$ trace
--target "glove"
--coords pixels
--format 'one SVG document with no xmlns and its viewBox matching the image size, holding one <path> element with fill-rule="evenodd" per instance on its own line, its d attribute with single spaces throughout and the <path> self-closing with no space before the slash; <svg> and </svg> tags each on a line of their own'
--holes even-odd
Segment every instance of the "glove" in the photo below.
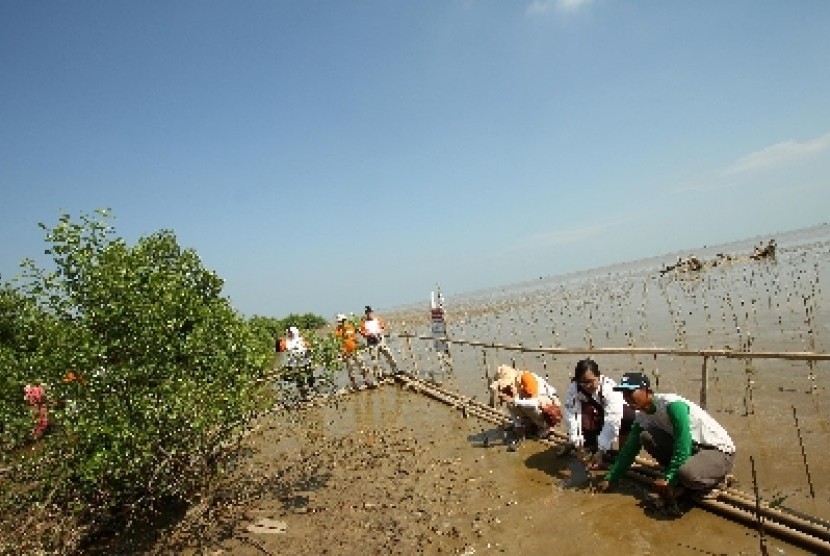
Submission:
<svg viewBox="0 0 830 556">
<path fill-rule="evenodd" d="M 541 408 L 541 412 L 546 423 L 549 427 L 553 427 L 557 425 L 562 419 L 562 414 L 561 409 L 556 404 L 551 404 Z"/>
<path fill-rule="evenodd" d="M 569 442 L 576 448 L 581 450 L 584 446 L 584 439 L 585 438 L 580 435 L 578 436 L 573 436 L 569 438 Z"/>
</svg>

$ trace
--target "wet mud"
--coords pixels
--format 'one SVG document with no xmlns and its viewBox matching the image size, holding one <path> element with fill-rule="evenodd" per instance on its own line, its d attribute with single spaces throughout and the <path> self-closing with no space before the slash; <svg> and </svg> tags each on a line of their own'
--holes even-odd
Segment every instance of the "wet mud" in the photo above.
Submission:
<svg viewBox="0 0 830 556">
<path fill-rule="evenodd" d="M 647 486 L 625 479 L 615 492 L 596 494 L 580 462 L 538 442 L 526 441 L 511 451 L 502 430 L 439 402 L 394 384 L 337 397 L 303 410 L 274 412 L 256 422 L 256 432 L 245 439 L 234 467 L 195 508 L 162 534 L 152 552 L 196 554 L 466 554 L 495 553 L 739 555 L 763 553 L 759 531 L 688 503 L 677 517 L 651 509 Z M 830 226 L 778 236 L 775 259 L 749 260 L 740 257 L 702 272 L 660 273 L 675 255 L 461 296 L 447 295 L 447 333 L 450 338 L 529 348 L 661 347 L 688 351 L 718 349 L 749 352 L 774 351 L 827 353 L 830 349 L 830 303 L 824 289 L 830 278 Z M 734 472 L 738 490 L 758 494 L 768 504 L 830 521 L 830 408 L 826 402 L 830 385 L 830 362 L 715 357 L 707 359 L 707 410 L 728 429 L 738 448 Z M 454 343 L 448 359 L 437 356 L 432 341 L 411 337 L 430 334 L 428 304 L 381 311 L 393 328 L 389 342 L 401 368 L 482 402 L 488 401 L 487 385 L 499 363 L 511 364 L 540 373 L 563 393 L 580 354 L 555 354 Z M 617 379 L 627 369 L 648 372 L 656 389 L 700 401 L 704 358 L 697 355 L 594 355 L 602 371 Z M 753 241 L 695 251 L 701 259 L 752 252 Z M 800 555 L 812 552 L 766 534 L 764 549 L 770 554 Z"/>
<path fill-rule="evenodd" d="M 170 551 L 187 554 L 455 554 L 551 552 L 566 555 L 625 552 L 643 554 L 759 554 L 757 532 L 696 507 L 686 507 L 681 517 L 666 516 L 648 506 L 648 490 L 637 482 L 623 482 L 617 492 L 594 494 L 581 465 L 571 456 L 558 457 L 555 450 L 535 441 L 524 441 L 513 453 L 507 449 L 502 432 L 424 396 L 392 385 L 360 393 L 291 415 L 273 414 L 246 441 L 238 466 L 213 493 L 214 503 L 197 519 L 185 520 L 155 548 L 159 553 Z M 776 554 L 806 554 L 810 553 L 770 537 L 766 545 Z"/>
</svg>

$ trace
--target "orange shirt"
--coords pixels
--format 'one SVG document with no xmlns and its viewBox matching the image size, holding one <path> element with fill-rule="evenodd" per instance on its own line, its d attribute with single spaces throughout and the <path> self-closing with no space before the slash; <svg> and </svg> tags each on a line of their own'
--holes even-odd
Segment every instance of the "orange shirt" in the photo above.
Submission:
<svg viewBox="0 0 830 556">
<path fill-rule="evenodd" d="M 341 340 L 342 349 L 345 354 L 350 354 L 355 352 L 357 348 L 356 331 L 353 325 L 347 322 L 346 324 L 339 326 L 335 329 L 335 336 Z"/>
<path fill-rule="evenodd" d="M 520 397 L 525 398 L 535 398 L 539 397 L 540 389 L 538 382 L 533 374 L 528 371 L 522 371 L 520 378 L 520 385 L 521 393 Z"/>
</svg>

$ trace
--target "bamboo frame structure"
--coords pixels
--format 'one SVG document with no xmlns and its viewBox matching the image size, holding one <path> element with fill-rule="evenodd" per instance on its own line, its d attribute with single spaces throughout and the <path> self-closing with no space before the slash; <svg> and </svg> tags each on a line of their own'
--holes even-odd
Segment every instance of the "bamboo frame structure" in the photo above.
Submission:
<svg viewBox="0 0 830 556">
<path fill-rule="evenodd" d="M 830 524 L 818 518 L 804 514 L 797 514 L 773 507 L 760 501 L 757 497 L 730 487 L 718 493 L 716 498 L 697 500 L 696 504 L 712 512 L 754 529 L 762 520 L 765 531 L 794 544 L 822 554 L 830 554 Z M 509 422 L 509 416 L 497 409 L 476 400 L 427 382 L 405 373 L 398 373 L 395 378 L 403 387 L 446 404 L 461 412 L 465 418 L 473 417 L 499 426 Z M 642 483 L 651 484 L 660 474 L 654 461 L 638 456 L 633 467 L 627 472 L 627 476 Z M 567 442 L 567 435 L 554 430 L 552 436 L 538 441 L 555 446 Z"/>
<path fill-rule="evenodd" d="M 693 350 L 650 347 L 620 347 L 600 348 L 594 347 L 580 348 L 532 347 L 452 338 L 413 334 L 404 332 L 396 335 L 408 340 L 415 339 L 433 341 L 439 340 L 451 345 L 461 345 L 527 353 L 539 353 L 555 355 L 664 355 L 682 357 L 702 357 L 701 386 L 699 405 L 705 410 L 708 398 L 708 358 L 745 359 L 778 359 L 794 361 L 830 361 L 830 353 L 804 352 L 747 351 L 721 349 L 705 349 Z"/>
</svg>

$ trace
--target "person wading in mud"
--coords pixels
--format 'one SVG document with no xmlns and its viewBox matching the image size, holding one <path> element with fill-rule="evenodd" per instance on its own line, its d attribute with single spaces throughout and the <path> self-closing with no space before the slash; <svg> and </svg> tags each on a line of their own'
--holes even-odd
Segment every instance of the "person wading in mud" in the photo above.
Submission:
<svg viewBox="0 0 830 556">
<path fill-rule="evenodd" d="M 360 332 L 366 341 L 372 361 L 372 371 L 376 379 L 382 378 L 383 374 L 379 368 L 379 355 L 383 354 L 389 364 L 392 374 L 397 373 L 397 364 L 390 350 L 385 341 L 385 337 L 387 330 L 386 325 L 381 317 L 375 315 L 371 306 L 365 306 L 364 318 L 361 320 Z"/>
<path fill-rule="evenodd" d="M 307 346 L 297 327 L 291 326 L 286 329 L 284 338 L 278 340 L 275 347 L 277 352 L 285 352 L 285 368 L 289 377 L 295 381 L 302 399 L 308 399 L 314 389 L 315 381 Z"/>
<path fill-rule="evenodd" d="M 576 365 L 573 378 L 568 387 L 565 399 L 564 414 L 568 434 L 569 444 L 564 451 L 569 451 L 574 448 L 589 458 L 587 465 L 588 469 L 603 469 L 611 458 L 615 442 L 620 447 L 624 446 L 635 415 L 635 409 L 625 403 L 621 392 L 614 390 L 616 383 L 610 378 L 600 373 L 597 363 L 590 359 L 582 359 Z"/>
<path fill-rule="evenodd" d="M 356 375 L 356 371 L 359 367 L 365 384 L 370 387 L 375 384 L 369 378 L 369 370 L 363 362 L 358 356 L 358 351 L 357 332 L 355 326 L 347 319 L 346 315 L 341 313 L 336 316 L 336 326 L 334 332 L 335 337 L 340 341 L 341 347 L 341 360 L 347 371 L 350 382 L 352 388 L 357 389 L 358 387 Z"/>
<path fill-rule="evenodd" d="M 618 457 L 597 487 L 602 491 L 609 490 L 630 466 L 642 447 L 663 467 L 663 476 L 654 481 L 654 489 L 664 503 L 675 505 L 677 498 L 688 489 L 696 497 L 709 497 L 717 494 L 717 487 L 724 483 L 733 466 L 736 448 L 727 431 L 704 410 L 694 403 L 676 394 L 656 393 L 651 390 L 649 378 L 641 372 L 626 372 L 615 390 L 622 391 L 625 401 L 636 409 L 635 420 L 626 443 L 622 448 Z"/>
</svg>

